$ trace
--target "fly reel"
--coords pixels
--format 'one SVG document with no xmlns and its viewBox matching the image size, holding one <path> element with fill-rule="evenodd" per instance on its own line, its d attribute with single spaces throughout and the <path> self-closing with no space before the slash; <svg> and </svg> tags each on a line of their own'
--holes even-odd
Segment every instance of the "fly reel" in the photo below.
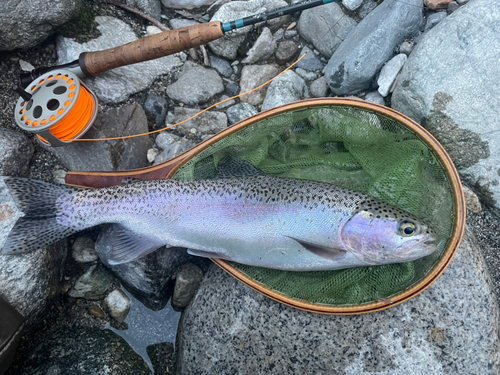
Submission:
<svg viewBox="0 0 500 375">
<path fill-rule="evenodd" d="M 17 102 L 15 109 L 15 119 L 19 127 L 29 132 L 36 133 L 41 142 L 50 146 L 64 146 L 83 135 L 88 130 L 95 120 L 98 108 L 97 97 L 80 80 L 76 74 L 64 69 L 55 69 L 37 78 L 27 86 L 26 91 L 19 88 L 14 89 L 22 96 Z"/>
</svg>

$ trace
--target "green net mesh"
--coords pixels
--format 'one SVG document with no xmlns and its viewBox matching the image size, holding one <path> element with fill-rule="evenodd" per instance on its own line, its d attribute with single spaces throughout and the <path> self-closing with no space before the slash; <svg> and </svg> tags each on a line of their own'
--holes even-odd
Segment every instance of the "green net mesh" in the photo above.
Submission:
<svg viewBox="0 0 500 375">
<path fill-rule="evenodd" d="M 281 271 L 231 263 L 238 270 L 269 288 L 295 299 L 311 303 L 335 306 L 350 306 L 373 302 L 381 298 L 389 298 L 407 289 L 424 278 L 442 257 L 452 233 L 454 218 L 453 193 L 444 169 L 431 149 L 409 129 L 396 121 L 371 111 L 350 107 L 329 106 L 296 110 L 270 117 L 228 136 L 200 153 L 180 168 L 172 178 L 179 179 L 206 179 L 215 177 L 219 161 L 228 157 L 246 160 L 266 173 L 272 175 L 329 182 L 376 197 L 407 211 L 421 218 L 433 227 L 438 235 L 439 243 L 436 250 L 432 255 L 412 262 L 329 271 L 303 272 Z"/>
</svg>

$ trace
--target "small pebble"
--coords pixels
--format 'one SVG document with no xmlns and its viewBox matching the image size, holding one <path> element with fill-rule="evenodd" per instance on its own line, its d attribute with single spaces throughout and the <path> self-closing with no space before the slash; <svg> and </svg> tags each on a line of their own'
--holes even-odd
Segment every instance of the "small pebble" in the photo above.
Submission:
<svg viewBox="0 0 500 375">
<path fill-rule="evenodd" d="M 161 33 L 162 31 L 159 27 L 151 25 L 146 28 L 146 32 L 148 36 L 155 35 Z"/>
<path fill-rule="evenodd" d="M 176 309 L 180 309 L 188 306 L 191 301 L 203 278 L 203 271 L 197 266 L 191 263 L 186 263 L 182 268 L 177 275 L 175 284 L 174 293 L 172 299 L 172 306 Z"/>
<path fill-rule="evenodd" d="M 155 161 L 156 155 L 157 157 L 160 153 L 158 149 L 156 148 L 152 148 L 147 151 L 147 158 L 149 163 L 153 163 Z"/>
<path fill-rule="evenodd" d="M 481 204 L 477 195 L 469 188 L 467 186 L 463 185 L 464 196 L 467 209 L 474 213 L 480 213 L 482 210 Z"/>
<path fill-rule="evenodd" d="M 298 22 L 292 22 L 286 29 L 287 31 L 290 30 L 294 29 L 296 27 L 297 23 Z"/>
<path fill-rule="evenodd" d="M 424 0 L 424 5 L 428 7 L 433 10 L 440 9 L 445 9 L 452 0 Z"/>
<path fill-rule="evenodd" d="M 63 170 L 55 170 L 51 172 L 54 179 L 54 182 L 60 184 L 65 184 L 65 177 L 67 173 L 67 172 Z"/>
<path fill-rule="evenodd" d="M 93 262 L 99 259 L 98 254 L 95 250 L 95 243 L 90 237 L 84 236 L 80 236 L 74 241 L 72 248 L 72 256 L 75 261 L 79 263 L 86 263 Z"/>
<path fill-rule="evenodd" d="M 115 289 L 105 298 L 104 302 L 106 309 L 111 317 L 112 317 L 117 321 L 121 323 L 125 320 L 130 310 L 131 306 L 131 301 L 125 293 L 119 289 Z"/>
<path fill-rule="evenodd" d="M 452 1 L 448 6 L 447 11 L 448 14 L 452 14 L 455 11 L 460 7 L 458 3 L 456 1 Z"/>
<path fill-rule="evenodd" d="M 402 43 L 400 47 L 400 53 L 402 53 L 408 56 L 409 56 L 414 49 L 415 48 L 415 44 L 406 41 Z"/>
<path fill-rule="evenodd" d="M 98 305 L 94 304 L 89 307 L 89 313 L 94 316 L 100 319 L 104 319 L 106 315 L 105 314 L 101 308 Z"/>
</svg>

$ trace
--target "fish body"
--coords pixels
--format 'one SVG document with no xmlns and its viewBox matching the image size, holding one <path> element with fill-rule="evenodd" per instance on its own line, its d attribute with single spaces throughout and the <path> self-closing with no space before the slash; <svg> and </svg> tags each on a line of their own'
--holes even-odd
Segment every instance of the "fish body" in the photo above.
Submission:
<svg viewBox="0 0 500 375">
<path fill-rule="evenodd" d="M 261 175 L 193 181 L 163 180 L 138 181 L 108 188 L 81 190 L 27 179 L 6 178 L 5 182 L 26 215 L 16 223 L 3 248 L 3 253 L 23 252 L 45 246 L 75 232 L 104 223 L 114 223 L 113 255 L 109 263 L 122 263 L 146 254 L 162 246 L 185 247 L 193 254 L 268 268 L 299 271 L 324 270 L 410 261 L 431 254 L 435 249 L 436 234 L 419 219 L 380 200 L 326 183 Z"/>
</svg>

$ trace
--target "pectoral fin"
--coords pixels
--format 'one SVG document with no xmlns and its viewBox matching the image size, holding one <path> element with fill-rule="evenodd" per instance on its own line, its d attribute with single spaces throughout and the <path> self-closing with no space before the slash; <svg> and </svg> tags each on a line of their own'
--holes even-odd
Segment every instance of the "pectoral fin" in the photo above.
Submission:
<svg viewBox="0 0 500 375">
<path fill-rule="evenodd" d="M 196 256 L 208 258 L 221 259 L 230 260 L 227 256 L 214 252 L 200 250 L 194 249 L 187 249 L 188 254 Z"/>
<path fill-rule="evenodd" d="M 112 250 L 108 260 L 109 264 L 114 265 L 131 261 L 150 253 L 164 245 L 154 240 L 131 231 L 116 223 L 113 227 L 111 238 Z"/>
<path fill-rule="evenodd" d="M 309 242 L 289 236 L 285 236 L 296 241 L 306 249 L 318 256 L 328 259 L 333 260 L 339 260 L 345 255 L 346 251 L 339 249 L 327 247 L 322 245 Z"/>
</svg>

